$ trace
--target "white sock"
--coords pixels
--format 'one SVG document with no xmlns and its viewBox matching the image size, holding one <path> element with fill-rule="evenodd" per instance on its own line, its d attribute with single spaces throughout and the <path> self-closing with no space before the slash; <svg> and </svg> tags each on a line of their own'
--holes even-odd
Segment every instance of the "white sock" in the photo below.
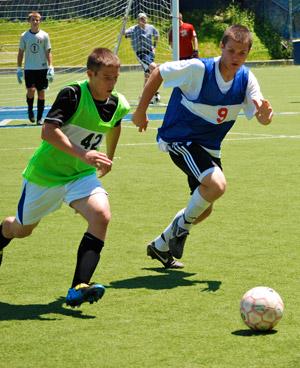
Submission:
<svg viewBox="0 0 300 368">
<path fill-rule="evenodd" d="M 184 211 L 184 216 L 183 216 L 179 219 L 178 224 L 181 228 L 188 230 L 192 227 L 192 223 L 212 204 L 203 198 L 199 192 L 198 188 L 196 188 L 192 195 L 188 204 L 185 210 Z"/>
<path fill-rule="evenodd" d="M 171 231 L 174 218 L 178 216 L 183 214 L 185 209 L 181 209 L 175 216 L 171 222 L 166 228 L 161 235 L 157 237 L 154 241 L 155 242 L 155 246 L 158 250 L 163 251 L 168 251 L 169 249 L 168 243 L 170 239 L 172 231 Z"/>
<path fill-rule="evenodd" d="M 194 221 L 212 204 L 203 198 L 199 192 L 198 188 L 196 188 L 191 197 L 185 209 L 181 209 L 175 216 L 174 218 L 181 215 L 185 215 L 180 217 L 178 222 L 178 226 L 189 231 L 191 228 Z M 168 251 L 169 249 L 168 243 L 170 239 L 172 232 L 172 227 L 173 219 L 172 221 L 163 232 L 163 233 L 154 240 L 156 248 L 161 251 Z"/>
</svg>

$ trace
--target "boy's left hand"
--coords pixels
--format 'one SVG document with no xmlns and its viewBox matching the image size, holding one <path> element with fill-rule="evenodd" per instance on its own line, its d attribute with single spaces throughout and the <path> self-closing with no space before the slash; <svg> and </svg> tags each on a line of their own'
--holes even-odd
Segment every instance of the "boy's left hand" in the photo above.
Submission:
<svg viewBox="0 0 300 368">
<path fill-rule="evenodd" d="M 262 124 L 266 125 L 270 123 L 271 123 L 273 115 L 273 110 L 271 105 L 268 100 L 263 99 L 259 100 L 254 99 L 252 100 L 255 106 L 257 111 L 255 115 L 258 121 Z"/>
<path fill-rule="evenodd" d="M 100 165 L 97 170 L 98 174 L 98 177 L 101 178 L 111 171 L 112 169 L 112 165 Z"/>
<path fill-rule="evenodd" d="M 47 78 L 50 83 L 52 83 L 54 79 L 54 69 L 51 65 L 48 69 L 47 74 Z"/>
</svg>

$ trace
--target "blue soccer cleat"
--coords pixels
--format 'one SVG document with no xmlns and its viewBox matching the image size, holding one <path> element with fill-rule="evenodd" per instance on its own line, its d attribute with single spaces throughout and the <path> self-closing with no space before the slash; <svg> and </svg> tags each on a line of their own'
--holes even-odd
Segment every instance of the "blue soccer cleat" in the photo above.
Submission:
<svg viewBox="0 0 300 368">
<path fill-rule="evenodd" d="M 73 307 L 79 307 L 82 303 L 87 302 L 91 304 L 98 301 L 104 295 L 105 289 L 101 284 L 93 283 L 89 284 L 81 283 L 74 287 L 75 288 L 70 288 L 66 297 L 66 305 Z"/>
</svg>

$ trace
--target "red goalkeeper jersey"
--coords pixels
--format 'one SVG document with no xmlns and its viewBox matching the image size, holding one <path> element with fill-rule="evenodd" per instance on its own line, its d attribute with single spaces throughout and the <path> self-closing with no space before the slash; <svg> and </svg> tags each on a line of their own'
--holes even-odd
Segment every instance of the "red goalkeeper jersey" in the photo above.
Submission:
<svg viewBox="0 0 300 368">
<path fill-rule="evenodd" d="M 184 58 L 188 58 L 192 57 L 193 53 L 193 47 L 192 40 L 196 35 L 195 29 L 194 28 L 192 24 L 187 23 L 183 23 L 179 28 L 179 47 L 180 59 Z M 172 33 L 170 30 L 169 37 L 169 41 L 172 42 Z"/>
</svg>

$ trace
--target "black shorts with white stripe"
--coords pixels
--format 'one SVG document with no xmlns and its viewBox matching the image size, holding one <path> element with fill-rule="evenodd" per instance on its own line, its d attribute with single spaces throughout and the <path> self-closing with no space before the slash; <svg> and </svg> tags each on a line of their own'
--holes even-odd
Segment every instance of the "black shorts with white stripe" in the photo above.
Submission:
<svg viewBox="0 0 300 368">
<path fill-rule="evenodd" d="M 169 149 L 169 154 L 174 163 L 187 175 L 188 183 L 192 193 L 201 183 L 201 179 L 208 173 L 213 171 L 213 170 L 217 165 L 222 171 L 221 159 L 211 156 L 203 147 L 196 143 L 190 142 L 188 143 L 171 143 L 168 145 Z"/>
</svg>

